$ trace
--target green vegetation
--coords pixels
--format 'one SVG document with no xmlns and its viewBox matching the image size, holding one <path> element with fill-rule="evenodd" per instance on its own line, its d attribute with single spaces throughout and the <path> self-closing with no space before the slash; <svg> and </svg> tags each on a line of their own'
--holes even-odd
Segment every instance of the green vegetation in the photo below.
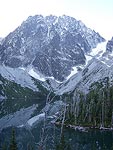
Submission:
<svg viewBox="0 0 113 150">
<path fill-rule="evenodd" d="M 12 131 L 11 140 L 9 148 L 11 150 L 18 150 L 16 141 L 15 134 L 15 130 L 13 128 Z"/>
<path fill-rule="evenodd" d="M 69 142 L 66 141 L 63 133 L 59 142 L 56 146 L 56 149 L 54 150 L 71 150 L 71 148 Z"/>
<path fill-rule="evenodd" d="M 88 94 L 85 94 L 76 89 L 73 93 L 69 94 L 65 94 L 64 97 L 66 97 L 68 105 L 66 112 L 66 115 L 65 124 L 78 125 L 84 126 L 102 127 L 112 127 L 113 125 L 113 86 L 111 85 L 111 81 L 108 80 L 110 79 L 106 77 L 105 79 L 100 81 L 101 82 L 96 82 L 91 85 L 90 89 Z"/>
<path fill-rule="evenodd" d="M 37 87 L 38 91 L 33 91 L 33 90 L 26 87 L 22 87 L 22 86 L 12 81 L 10 81 L 4 78 L 0 75 L 0 82 L 2 82 L 2 84 L 0 84 L 0 94 L 3 98 L 4 97 L 3 101 L 0 101 L 0 118 L 5 115 L 16 112 L 22 108 L 26 108 L 33 105 L 34 104 L 38 104 L 38 105 L 40 109 L 39 112 L 42 109 L 45 104 L 46 99 L 48 94 L 50 91 L 45 88 L 40 81 L 38 81 L 34 79 L 34 83 Z M 51 97 L 55 96 L 54 95 L 53 91 L 52 93 L 51 91 Z"/>
<path fill-rule="evenodd" d="M 7 150 L 7 147 L 5 143 L 2 145 L 2 150 Z"/>
</svg>

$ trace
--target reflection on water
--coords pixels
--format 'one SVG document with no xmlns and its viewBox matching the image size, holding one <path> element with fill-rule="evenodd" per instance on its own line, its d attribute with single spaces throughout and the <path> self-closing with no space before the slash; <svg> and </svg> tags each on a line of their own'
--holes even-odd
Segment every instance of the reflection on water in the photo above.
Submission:
<svg viewBox="0 0 113 150">
<path fill-rule="evenodd" d="M 71 148 L 71 150 L 113 150 L 113 132 L 111 131 L 94 130 L 94 129 L 87 131 L 89 132 L 76 131 L 72 129 L 64 129 L 64 135 L 65 141 Z M 51 143 L 51 142 L 53 139 L 51 137 L 54 133 L 55 137 L 55 142 L 53 143 L 58 144 L 59 137 L 60 133 L 60 128 L 56 128 L 55 131 L 55 135 L 54 132 L 52 127 L 49 131 L 48 129 L 48 133 L 47 133 L 49 136 L 50 137 L 47 143 L 51 146 L 46 150 L 50 150 L 49 148 L 52 146 Z M 38 132 L 36 128 L 34 134 L 38 133 L 39 132 L 39 129 Z M 37 142 L 39 137 L 39 136 L 36 135 L 36 136 Z M 54 150 L 54 145 L 53 148 Z"/>
<path fill-rule="evenodd" d="M 64 129 L 64 135 L 65 143 L 69 145 L 72 148 L 69 150 L 113 150 L 113 132 L 111 131 L 89 130 L 91 131 L 86 132 L 76 131 L 72 129 Z M 21 150 L 27 150 L 27 145 L 29 144 L 33 146 L 34 148 L 34 150 L 37 150 L 37 144 L 40 140 L 40 136 L 42 125 L 42 123 L 35 128 L 30 130 L 28 130 L 24 128 L 15 128 L 16 130 L 16 137 L 18 145 L 18 149 Z M 46 133 L 45 138 L 47 135 L 47 149 L 45 150 L 56 150 L 55 147 L 56 143 L 57 145 L 58 143 L 60 132 L 60 128 L 55 127 L 53 130 L 53 126 L 50 126 Z M 11 133 L 11 128 L 6 128 L 8 129 L 4 129 L 2 133 L 0 133 L 0 145 L 5 141 L 7 145 L 9 145 Z"/>
<path fill-rule="evenodd" d="M 66 131 L 65 137 L 69 142 L 71 146 L 72 150 L 113 150 L 113 132 L 111 131 L 103 131 L 95 130 L 91 130 L 87 132 L 85 132 L 75 131 L 70 129 Z"/>
</svg>

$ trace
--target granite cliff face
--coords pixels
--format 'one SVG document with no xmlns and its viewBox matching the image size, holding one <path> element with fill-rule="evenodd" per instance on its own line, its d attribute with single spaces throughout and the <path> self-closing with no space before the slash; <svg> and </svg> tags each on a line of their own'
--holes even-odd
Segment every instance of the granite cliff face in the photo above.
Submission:
<svg viewBox="0 0 113 150">
<path fill-rule="evenodd" d="M 65 15 L 60 17 L 52 16 L 53 15 L 44 17 L 40 15 L 30 17 L 25 21 L 13 32 L 8 35 L 4 40 L 3 44 L 0 47 L 0 62 L 5 65 L 13 68 L 22 67 L 26 68 L 30 66 L 32 66 L 37 72 L 42 74 L 45 76 L 49 77 L 53 77 L 57 80 L 62 81 L 70 74 L 72 67 L 78 65 L 85 64 L 85 53 L 89 52 L 91 49 L 96 47 L 98 43 L 102 42 L 105 40 L 99 34 L 92 30 L 86 27 L 81 21 L 77 21 L 77 20 L 71 17 Z"/>
<path fill-rule="evenodd" d="M 106 46 L 106 51 L 111 52 L 113 52 L 113 36 L 112 39 L 108 41 L 107 45 Z"/>
<path fill-rule="evenodd" d="M 113 50 L 113 38 L 107 42 L 102 43 L 99 47 L 97 45 L 97 48 L 92 50 L 92 52 L 86 55 L 86 59 L 87 57 L 89 59 L 86 66 L 80 71 L 78 72 L 74 75 L 68 80 L 63 82 L 58 88 L 57 93 L 61 95 L 65 93 L 72 92 L 74 90 L 78 89 L 84 93 L 88 93 L 91 85 L 94 83 L 99 82 L 103 80 L 103 83 L 105 78 L 108 78 L 110 83 L 108 84 L 113 85 Z"/>
</svg>

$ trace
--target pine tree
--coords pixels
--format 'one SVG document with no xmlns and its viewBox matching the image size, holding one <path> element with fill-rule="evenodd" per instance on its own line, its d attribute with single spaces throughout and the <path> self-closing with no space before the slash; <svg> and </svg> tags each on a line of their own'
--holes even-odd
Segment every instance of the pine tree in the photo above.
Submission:
<svg viewBox="0 0 113 150">
<path fill-rule="evenodd" d="M 27 146 L 27 150 L 33 150 L 33 148 L 31 144 L 28 144 Z"/>
<path fill-rule="evenodd" d="M 64 137 L 64 136 L 63 132 L 59 143 L 56 147 L 56 150 L 65 150 L 66 144 Z"/>
<path fill-rule="evenodd" d="M 10 145 L 10 150 L 17 150 L 18 149 L 17 146 L 15 135 L 15 131 L 13 127 L 12 132 L 12 133 Z"/>
<path fill-rule="evenodd" d="M 7 147 L 5 143 L 2 145 L 2 150 L 7 150 Z"/>
</svg>

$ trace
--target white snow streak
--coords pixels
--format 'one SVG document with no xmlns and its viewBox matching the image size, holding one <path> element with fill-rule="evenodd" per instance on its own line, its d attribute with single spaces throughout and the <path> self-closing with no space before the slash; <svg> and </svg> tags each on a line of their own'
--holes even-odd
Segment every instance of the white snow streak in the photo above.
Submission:
<svg viewBox="0 0 113 150">
<path fill-rule="evenodd" d="M 100 61 L 108 67 L 112 67 L 106 63 L 107 62 L 102 61 Z"/>
<path fill-rule="evenodd" d="M 87 65 L 90 60 L 94 57 L 96 57 L 98 59 L 102 57 L 102 56 L 106 51 L 106 47 L 107 41 L 105 42 L 99 43 L 96 48 L 92 49 L 91 52 L 85 55 L 86 59 L 86 63 L 85 67 Z"/>
<path fill-rule="evenodd" d="M 21 69 L 25 71 L 26 69 L 23 67 L 18 67 Z"/>
<path fill-rule="evenodd" d="M 30 75 L 35 78 L 41 81 L 46 81 L 45 78 L 44 78 L 40 75 L 36 73 L 33 69 L 32 69 L 28 71 L 29 75 Z"/>
<path fill-rule="evenodd" d="M 63 82 L 57 80 L 52 76 L 49 77 L 46 77 L 46 79 L 51 79 L 55 81 L 60 84 L 61 83 Z"/>
<path fill-rule="evenodd" d="M 92 51 L 90 53 L 91 56 L 94 56 L 99 55 L 100 58 L 105 51 L 106 53 L 106 47 L 107 41 L 105 42 L 99 43 L 96 48 L 92 49 Z"/>
<path fill-rule="evenodd" d="M 88 63 L 92 58 L 93 57 L 89 55 L 85 55 L 86 59 L 86 66 Z"/>
<path fill-rule="evenodd" d="M 66 79 L 67 80 L 72 76 L 78 72 L 77 69 L 77 67 L 72 67 L 72 70 L 70 74 Z"/>
</svg>

